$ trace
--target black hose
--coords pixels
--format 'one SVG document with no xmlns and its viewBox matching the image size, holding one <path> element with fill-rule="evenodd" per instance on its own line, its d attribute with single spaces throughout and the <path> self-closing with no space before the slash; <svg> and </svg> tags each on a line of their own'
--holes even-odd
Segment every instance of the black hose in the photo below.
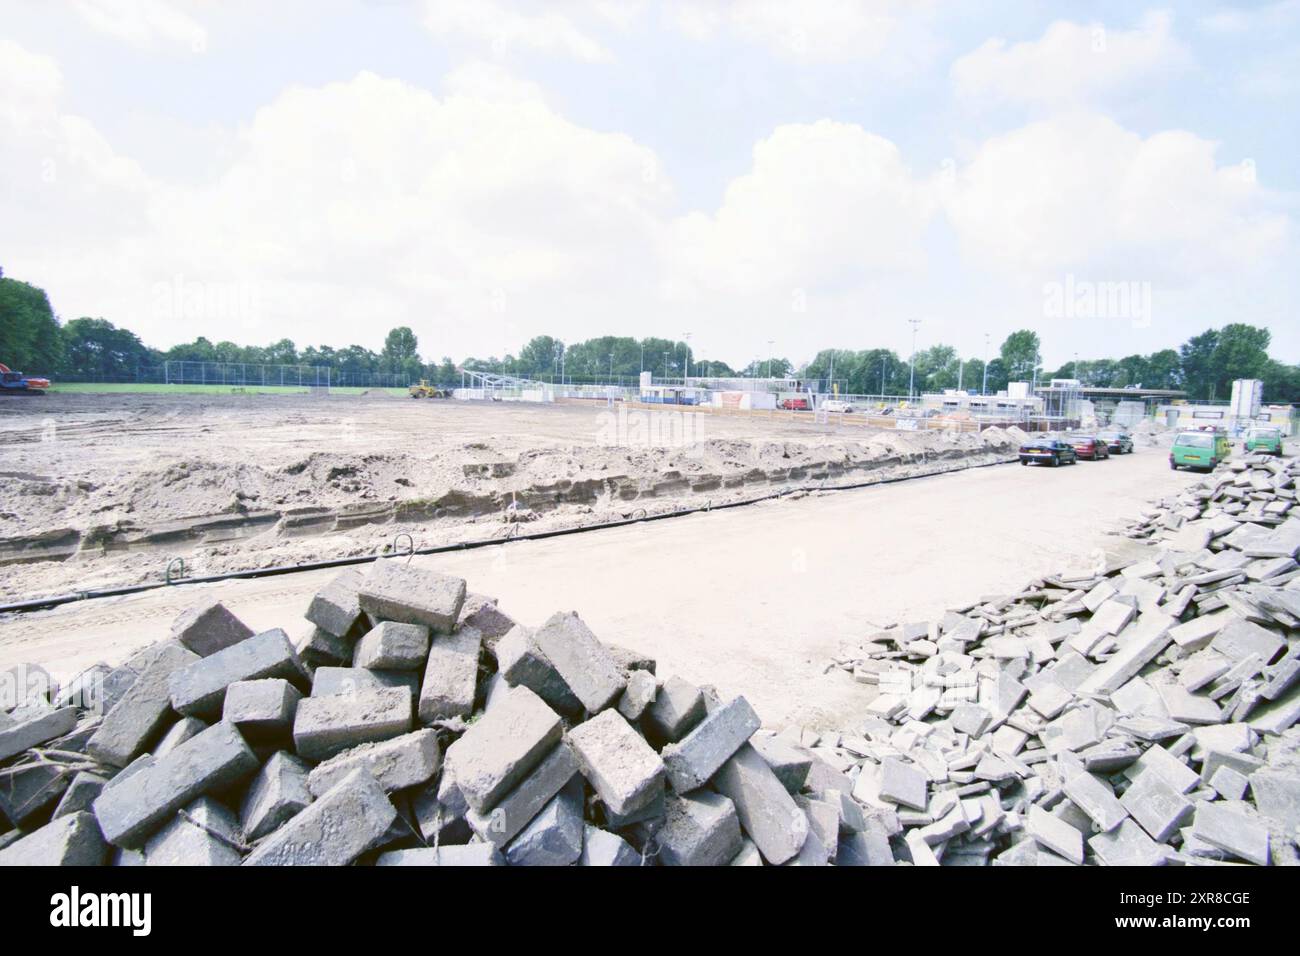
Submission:
<svg viewBox="0 0 1300 956">
<path fill-rule="evenodd" d="M 519 541 L 539 540 L 592 531 L 609 529 L 694 514 L 746 506 L 787 496 L 797 491 L 843 491 L 939 476 L 953 472 L 1016 463 L 1012 461 L 994 461 L 919 475 L 907 475 L 818 488 L 789 488 L 756 497 L 715 504 L 710 500 L 708 504 L 638 517 L 516 535 L 507 540 L 491 538 L 413 549 L 404 555 L 428 555 L 467 550 Z M 211 583 L 229 580 L 251 579 L 361 564 L 385 558 L 385 553 L 322 560 L 304 563 L 243 570 L 203 576 L 77 592 L 0 605 L 0 614 L 23 613 L 49 609 L 79 601 L 134 594 L 151 590 L 190 584 Z"/>
</svg>

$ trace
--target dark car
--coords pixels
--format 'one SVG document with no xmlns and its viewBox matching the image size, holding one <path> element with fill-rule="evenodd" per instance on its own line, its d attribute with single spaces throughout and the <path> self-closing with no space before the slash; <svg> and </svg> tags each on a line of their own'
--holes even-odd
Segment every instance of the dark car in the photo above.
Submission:
<svg viewBox="0 0 1300 956">
<path fill-rule="evenodd" d="M 1110 453 L 1106 441 L 1094 436 L 1075 436 L 1070 440 L 1078 458 L 1092 460 L 1109 459 Z"/>
<path fill-rule="evenodd" d="M 1078 461 L 1076 451 L 1071 444 L 1055 439 L 1039 439 L 1027 441 L 1019 447 L 1019 460 L 1022 465 L 1027 465 L 1034 461 L 1055 467 L 1065 464 L 1074 464 Z"/>
<path fill-rule="evenodd" d="M 1134 442 L 1131 434 L 1121 430 L 1109 430 L 1099 434 L 1099 438 L 1105 441 L 1108 451 L 1117 454 L 1132 454 L 1134 449 Z"/>
</svg>

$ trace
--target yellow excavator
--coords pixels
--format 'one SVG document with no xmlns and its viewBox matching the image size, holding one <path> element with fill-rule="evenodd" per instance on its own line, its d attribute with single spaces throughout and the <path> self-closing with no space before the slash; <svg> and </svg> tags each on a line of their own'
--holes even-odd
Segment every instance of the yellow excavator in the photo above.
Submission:
<svg viewBox="0 0 1300 956">
<path fill-rule="evenodd" d="M 429 383 L 428 379 L 421 379 L 419 383 L 408 386 L 408 391 L 411 398 L 445 398 L 449 397 L 449 391 L 445 389 L 441 389 Z"/>
</svg>

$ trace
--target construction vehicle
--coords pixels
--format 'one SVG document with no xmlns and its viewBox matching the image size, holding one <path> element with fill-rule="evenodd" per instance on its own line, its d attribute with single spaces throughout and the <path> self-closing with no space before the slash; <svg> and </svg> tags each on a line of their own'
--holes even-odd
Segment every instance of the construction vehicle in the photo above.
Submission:
<svg viewBox="0 0 1300 956">
<path fill-rule="evenodd" d="M 408 391 L 411 398 L 445 398 L 450 397 L 449 391 L 430 384 L 427 379 L 421 379 L 418 384 L 409 385 Z"/>
<path fill-rule="evenodd" d="M 28 376 L 21 372 L 14 371 L 0 362 L 0 394 L 30 394 L 39 395 L 44 394 L 51 384 L 48 379 L 38 377 Z"/>
</svg>

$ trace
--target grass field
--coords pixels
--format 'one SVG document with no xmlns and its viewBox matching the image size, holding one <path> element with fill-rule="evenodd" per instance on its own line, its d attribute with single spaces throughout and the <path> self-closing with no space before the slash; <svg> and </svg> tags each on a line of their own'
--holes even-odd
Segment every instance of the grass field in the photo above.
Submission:
<svg viewBox="0 0 1300 956">
<path fill-rule="evenodd" d="M 211 384 L 111 383 L 68 383 L 53 385 L 49 391 L 55 393 L 173 394 L 247 394 L 300 395 L 309 393 L 310 388 L 295 386 L 261 386 L 255 385 L 239 386 Z M 366 392 L 385 392 L 398 396 L 405 396 L 408 391 L 404 388 L 331 387 L 330 393 L 340 395 L 359 395 Z"/>
</svg>

